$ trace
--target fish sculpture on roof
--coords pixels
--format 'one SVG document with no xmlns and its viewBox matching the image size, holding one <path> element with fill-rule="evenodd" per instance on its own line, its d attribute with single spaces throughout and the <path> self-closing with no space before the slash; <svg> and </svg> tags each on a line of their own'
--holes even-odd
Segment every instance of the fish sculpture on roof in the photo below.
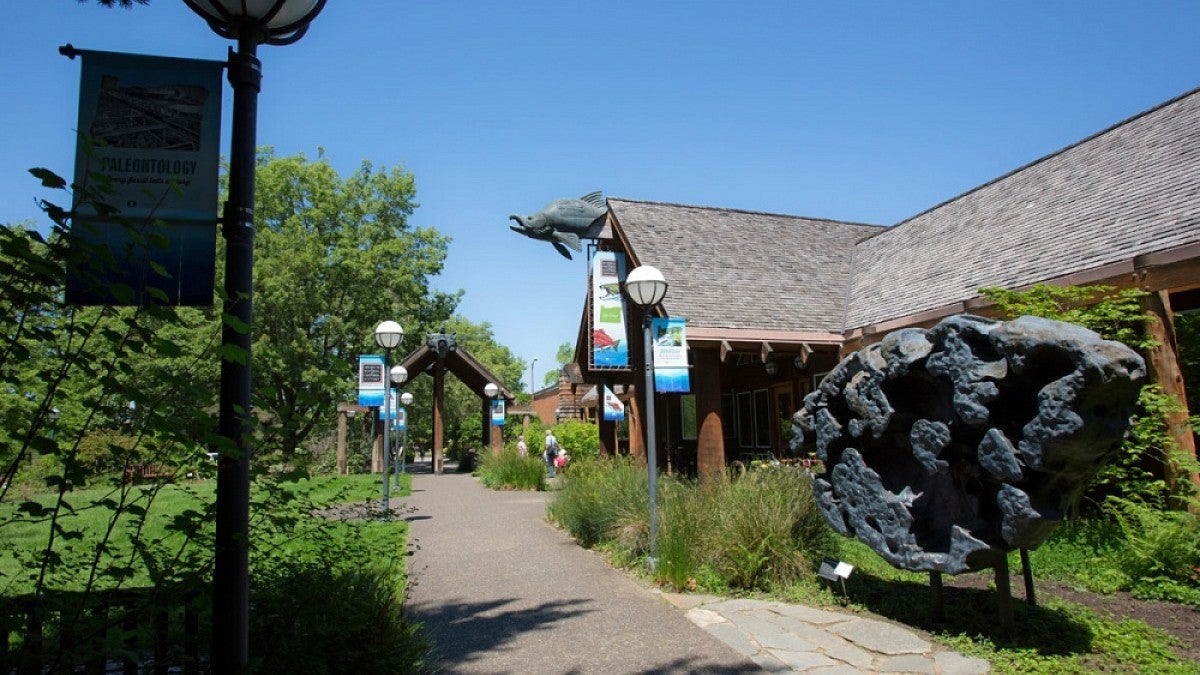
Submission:
<svg viewBox="0 0 1200 675">
<path fill-rule="evenodd" d="M 510 229 L 533 239 L 549 241 L 559 253 L 568 259 L 572 257 L 567 247 L 582 252 L 580 238 L 594 237 L 607 212 L 607 204 L 600 191 L 594 191 L 576 199 L 559 199 L 552 202 L 534 214 L 526 216 L 515 214 L 510 215 L 509 219 L 517 222 L 520 226 L 510 226 Z"/>
</svg>

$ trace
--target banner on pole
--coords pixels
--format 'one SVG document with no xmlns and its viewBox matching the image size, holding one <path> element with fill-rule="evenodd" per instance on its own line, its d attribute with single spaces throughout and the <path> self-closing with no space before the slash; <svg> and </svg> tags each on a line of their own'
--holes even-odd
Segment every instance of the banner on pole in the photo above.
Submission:
<svg viewBox="0 0 1200 675">
<path fill-rule="evenodd" d="M 603 418 L 606 421 L 612 421 L 619 422 L 625 420 L 625 406 L 608 386 L 602 384 Z"/>
<path fill-rule="evenodd" d="M 212 305 L 214 286 L 223 62 L 94 51 L 74 50 L 82 59 L 75 174 L 76 189 L 69 235 L 72 253 L 68 266 L 66 302 L 77 305 Z"/>
<path fill-rule="evenodd" d="M 664 393 L 685 393 L 690 391 L 685 326 L 685 319 L 672 317 L 656 318 L 651 320 L 651 334 L 653 342 L 653 355 L 655 390 Z"/>
<path fill-rule="evenodd" d="M 503 426 L 505 422 L 505 401 L 502 399 L 495 399 L 491 401 L 491 424 Z"/>
<path fill-rule="evenodd" d="M 406 431 L 406 410 L 402 406 L 393 416 L 393 430 L 398 431 Z"/>
<path fill-rule="evenodd" d="M 382 407 L 384 403 L 384 373 L 385 361 L 383 356 L 375 355 L 360 355 L 358 364 L 359 368 L 358 377 L 358 406 Z"/>
<path fill-rule="evenodd" d="M 621 283 L 624 277 L 625 256 L 611 251 L 597 251 L 593 257 L 591 270 L 592 322 L 591 346 L 592 366 L 602 368 L 629 368 L 629 360 L 625 321 L 624 296 L 621 290 Z"/>
</svg>

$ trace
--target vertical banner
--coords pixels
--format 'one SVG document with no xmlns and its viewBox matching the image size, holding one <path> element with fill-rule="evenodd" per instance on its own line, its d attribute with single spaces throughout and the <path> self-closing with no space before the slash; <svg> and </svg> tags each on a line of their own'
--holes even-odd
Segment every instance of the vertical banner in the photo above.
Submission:
<svg viewBox="0 0 1200 675">
<path fill-rule="evenodd" d="M 384 357 L 376 355 L 359 355 L 358 393 L 358 406 L 382 407 L 384 402 Z"/>
<path fill-rule="evenodd" d="M 624 296 L 621 291 L 621 282 L 624 277 L 625 255 L 610 251 L 597 251 L 593 258 L 591 271 L 592 321 L 591 350 L 593 367 L 630 367 L 626 335 L 624 304 Z"/>
<path fill-rule="evenodd" d="M 72 253 L 68 266 L 67 303 L 79 305 L 137 305 L 154 304 L 211 306 L 214 288 L 223 62 L 77 50 L 82 59 L 75 174 L 76 188 L 70 234 Z"/>
<path fill-rule="evenodd" d="M 396 431 L 406 431 L 406 409 L 400 408 L 394 416 L 392 429 Z"/>
<path fill-rule="evenodd" d="M 664 318 L 655 318 L 651 322 L 651 334 L 653 342 L 653 354 L 655 390 L 664 393 L 685 393 L 690 391 L 685 328 L 685 319 L 672 317 Z"/>
<path fill-rule="evenodd" d="M 491 401 L 491 424 L 502 426 L 505 422 L 505 401 L 502 399 L 496 399 Z"/>
<path fill-rule="evenodd" d="M 619 422 L 625 420 L 625 409 L 624 405 L 610 388 L 606 385 L 602 385 L 602 396 L 603 420 Z"/>
</svg>

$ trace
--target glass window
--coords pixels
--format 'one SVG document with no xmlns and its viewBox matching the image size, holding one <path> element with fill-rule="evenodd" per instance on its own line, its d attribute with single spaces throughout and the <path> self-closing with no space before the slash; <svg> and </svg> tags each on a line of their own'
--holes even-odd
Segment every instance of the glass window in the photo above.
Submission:
<svg viewBox="0 0 1200 675">
<path fill-rule="evenodd" d="M 694 440 L 698 437 L 698 432 L 696 412 L 696 399 L 695 395 L 680 395 L 681 435 L 683 440 Z"/>
<path fill-rule="evenodd" d="M 737 395 L 738 444 L 742 447 L 754 447 L 754 430 L 752 396 L 751 392 L 742 392 Z"/>
<path fill-rule="evenodd" d="M 756 447 L 770 447 L 772 443 L 771 430 L 770 400 L 768 390 L 762 389 L 754 392 L 754 422 Z"/>
<path fill-rule="evenodd" d="M 721 394 L 721 416 L 725 438 L 729 440 L 736 438 L 738 426 L 736 416 L 736 408 L 734 394 Z"/>
</svg>

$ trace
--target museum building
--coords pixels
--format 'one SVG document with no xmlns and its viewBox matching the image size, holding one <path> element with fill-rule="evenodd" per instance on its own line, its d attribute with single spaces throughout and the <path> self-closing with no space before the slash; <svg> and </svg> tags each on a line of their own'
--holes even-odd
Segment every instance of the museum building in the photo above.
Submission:
<svg viewBox="0 0 1200 675">
<path fill-rule="evenodd" d="M 986 287 L 1023 288 L 1039 283 L 1137 288 L 1148 292 L 1144 305 L 1154 316 L 1150 330 L 1162 345 L 1149 357 L 1150 374 L 1169 392 L 1187 402 L 1172 325 L 1175 313 L 1200 309 L 1200 92 L 1198 88 L 891 226 L 609 197 L 606 223 L 592 250 L 623 254 L 626 271 L 646 264 L 659 268 L 670 286 L 664 300 L 651 310 L 654 316 L 685 318 L 690 392 L 654 395 L 656 443 L 661 465 L 702 475 L 740 459 L 789 456 L 790 417 L 821 378 L 842 357 L 903 327 L 928 327 L 947 316 L 965 312 L 987 315 L 991 306 L 978 290 Z M 593 356 L 593 290 L 589 292 L 579 327 L 575 362 L 565 369 L 572 385 L 585 403 L 585 415 L 598 420 L 603 451 L 643 455 L 645 446 L 644 350 L 640 308 L 628 301 L 625 317 L 629 366 L 618 368 L 597 364 Z M 623 393 L 627 426 L 602 420 L 591 388 L 602 385 Z M 1194 439 L 1178 419 L 1182 449 L 1195 454 Z"/>
</svg>

